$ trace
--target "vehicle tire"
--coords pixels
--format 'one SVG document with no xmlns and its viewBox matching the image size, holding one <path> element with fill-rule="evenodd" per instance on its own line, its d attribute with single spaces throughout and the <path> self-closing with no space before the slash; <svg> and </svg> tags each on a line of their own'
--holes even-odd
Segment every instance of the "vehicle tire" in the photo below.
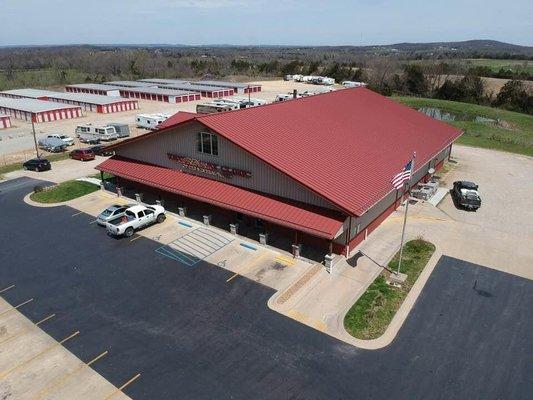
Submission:
<svg viewBox="0 0 533 400">
<path fill-rule="evenodd" d="M 37 167 L 35 167 L 34 171 L 37 172 L 39 172 L 39 168 Z"/>
<path fill-rule="evenodd" d="M 165 221 L 166 217 L 164 214 L 159 214 L 156 219 L 157 223 L 161 223 Z"/>
<path fill-rule="evenodd" d="M 127 228 L 124 234 L 125 237 L 129 237 L 133 236 L 134 232 L 134 229 L 132 227 L 128 227 L 130 228 Z"/>
</svg>

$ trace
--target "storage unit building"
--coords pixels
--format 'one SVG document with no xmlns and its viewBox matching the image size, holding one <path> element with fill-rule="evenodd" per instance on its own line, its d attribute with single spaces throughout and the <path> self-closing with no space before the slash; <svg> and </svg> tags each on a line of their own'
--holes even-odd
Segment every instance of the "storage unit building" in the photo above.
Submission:
<svg viewBox="0 0 533 400">
<path fill-rule="evenodd" d="M 82 93 L 55 93 L 48 96 L 48 100 L 81 106 L 85 110 L 100 113 L 111 113 L 135 110 L 139 108 L 138 102 L 135 100 L 127 99 L 120 97 L 106 96 Z"/>
<path fill-rule="evenodd" d="M 161 80 L 154 79 L 151 83 L 157 84 L 158 87 L 167 89 L 189 91 L 196 92 L 200 93 L 202 97 L 216 98 L 234 95 L 234 90 L 230 88 L 217 87 L 211 86 L 203 86 L 191 84 L 187 82 L 172 83 L 156 82 Z M 146 81 L 148 80 L 143 80 L 144 83 L 150 83 Z"/>
<path fill-rule="evenodd" d="M 109 82 L 105 82 L 105 84 L 113 86 L 126 87 L 135 87 L 133 88 L 140 87 L 150 87 L 154 88 L 158 86 L 157 85 L 153 83 L 144 82 L 138 81 L 111 81 Z"/>
<path fill-rule="evenodd" d="M 4 129 L 12 127 L 11 126 L 10 116 L 8 115 L 4 115 L 0 114 L 0 129 Z"/>
<path fill-rule="evenodd" d="M 157 87 L 179 90 L 192 91 L 200 93 L 202 97 L 213 98 L 218 98 L 223 97 L 230 96 L 234 95 L 234 90 L 229 88 L 214 87 L 210 87 L 183 83 L 177 84 L 161 84 Z"/>
<path fill-rule="evenodd" d="M 85 93 L 101 95 L 110 96 L 120 97 L 120 91 L 119 91 L 121 87 L 103 84 L 83 83 L 85 84 L 81 84 L 67 85 L 65 88 L 66 92 L 75 93 Z"/>
<path fill-rule="evenodd" d="M 221 81 L 206 80 L 202 81 L 195 81 L 190 83 L 203 86 L 206 86 L 232 88 L 235 93 L 252 93 L 261 91 L 261 85 L 253 83 L 242 83 Z"/>
<path fill-rule="evenodd" d="M 349 254 L 391 213 L 399 206 L 407 195 L 403 190 L 396 190 L 391 183 L 393 176 L 400 172 L 415 152 L 417 158 L 412 183 L 427 179 L 439 168 L 450 154 L 452 144 L 462 131 L 364 88 L 353 88 L 273 104 L 208 115 L 178 113 L 159 125 L 159 130 L 110 146 L 117 154 L 96 167 L 115 176 L 126 194 L 140 193 L 164 200 L 167 205 L 181 208 L 200 221 L 204 215 L 218 226 L 243 230 L 247 236 L 267 233 L 272 244 L 315 258 L 318 251 L 322 258 L 326 253 Z"/>
<path fill-rule="evenodd" d="M 119 94 L 123 97 L 166 102 L 173 103 L 179 103 L 191 101 L 200 100 L 201 96 L 200 93 L 194 92 L 149 87 L 143 88 L 130 88 L 122 87 Z"/>
<path fill-rule="evenodd" d="M 45 90 L 26 88 L 22 89 L 16 89 L 4 91 L 0 92 L 0 97 L 17 98 L 30 98 L 42 100 L 47 100 L 49 93 L 53 93 L 55 92 Z"/>
<path fill-rule="evenodd" d="M 82 110 L 80 106 L 66 105 L 55 102 L 46 101 L 30 98 L 12 98 L 0 97 L 0 113 L 10 115 L 11 117 L 28 121 L 32 121 L 37 123 L 74 118 L 82 116 Z"/>
<path fill-rule="evenodd" d="M 85 110 L 100 113 L 110 113 L 133 110 L 140 108 L 136 100 L 125 99 L 120 97 L 107 96 L 83 93 L 66 93 L 35 89 L 17 89 L 15 90 L 0 92 L 0 96 L 16 98 L 30 98 L 50 101 L 80 106 Z"/>
</svg>

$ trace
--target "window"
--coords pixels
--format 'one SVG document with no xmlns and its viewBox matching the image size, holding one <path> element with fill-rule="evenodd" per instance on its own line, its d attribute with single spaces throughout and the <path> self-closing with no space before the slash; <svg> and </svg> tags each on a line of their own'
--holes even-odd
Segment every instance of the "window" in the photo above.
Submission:
<svg viewBox="0 0 533 400">
<path fill-rule="evenodd" d="M 140 218 L 144 217 L 144 212 L 143 211 L 139 211 L 137 215 L 138 215 L 138 218 Z"/>
<path fill-rule="evenodd" d="M 214 155 L 218 155 L 218 141 L 216 135 L 208 132 L 198 132 L 197 135 L 197 151 L 206 154 Z"/>
</svg>

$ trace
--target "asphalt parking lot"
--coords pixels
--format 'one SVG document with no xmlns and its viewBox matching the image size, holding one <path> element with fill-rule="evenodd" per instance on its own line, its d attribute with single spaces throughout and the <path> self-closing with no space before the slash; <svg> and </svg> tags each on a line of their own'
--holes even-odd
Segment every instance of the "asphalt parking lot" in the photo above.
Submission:
<svg viewBox="0 0 533 400">
<path fill-rule="evenodd" d="M 42 328 L 58 340 L 68 331 L 80 330 L 79 338 L 64 345 L 81 359 L 89 359 L 106 348 L 110 355 L 95 365 L 95 370 L 117 386 L 138 372 L 142 376 L 124 391 L 134 399 L 344 399 L 348 398 L 381 399 L 527 399 L 533 392 L 533 321 L 530 308 L 533 303 L 533 281 L 448 257 L 441 259 L 395 341 L 384 349 L 373 351 L 359 350 L 268 309 L 267 301 L 274 294 L 271 289 L 241 277 L 227 282 L 232 273 L 202 261 L 193 269 L 154 251 L 161 245 L 145 238 L 137 240 L 111 240 L 89 215 L 77 213 L 68 207 L 34 208 L 22 202 L 22 198 L 31 191 L 36 181 L 24 178 L 0 184 L 1 225 L 0 288 L 16 283 L 16 288 L 2 296 L 13 305 L 29 298 L 35 299 L 31 306 L 20 308 L 23 313 L 34 320 L 53 311 L 56 319 Z"/>
</svg>

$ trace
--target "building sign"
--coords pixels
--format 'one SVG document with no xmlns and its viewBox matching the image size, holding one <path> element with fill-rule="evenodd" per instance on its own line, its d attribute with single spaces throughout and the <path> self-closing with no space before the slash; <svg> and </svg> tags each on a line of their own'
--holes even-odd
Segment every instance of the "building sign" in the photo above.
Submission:
<svg viewBox="0 0 533 400">
<path fill-rule="evenodd" d="M 168 158 L 173 161 L 176 161 L 189 170 L 202 173 L 207 174 L 221 178 L 225 178 L 230 179 L 234 176 L 249 178 L 252 176 L 252 172 L 220 165 L 213 163 L 203 161 L 189 157 L 182 156 L 170 153 L 167 153 Z"/>
</svg>

